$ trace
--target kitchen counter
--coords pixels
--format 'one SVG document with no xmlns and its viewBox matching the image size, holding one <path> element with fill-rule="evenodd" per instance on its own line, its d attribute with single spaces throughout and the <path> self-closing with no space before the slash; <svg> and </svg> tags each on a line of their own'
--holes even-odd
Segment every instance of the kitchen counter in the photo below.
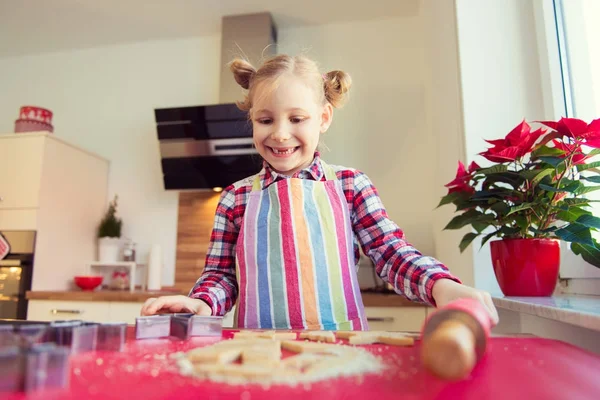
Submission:
<svg viewBox="0 0 600 400">
<path fill-rule="evenodd" d="M 166 288 L 159 291 L 147 291 L 137 290 L 133 292 L 125 291 L 102 290 L 90 291 L 73 290 L 71 291 L 29 291 L 25 294 L 28 300 L 49 300 L 72 301 L 107 301 L 130 302 L 145 302 L 148 298 L 168 295 L 187 294 L 174 288 L 170 289 Z M 363 303 L 365 307 L 429 307 L 424 304 L 411 302 L 403 297 L 394 293 L 370 292 L 362 292 Z"/>
<path fill-rule="evenodd" d="M 128 291 L 106 290 L 84 291 L 79 290 L 65 291 L 29 291 L 25 293 L 28 300 L 48 300 L 71 301 L 104 301 L 127 302 L 143 302 L 152 297 L 156 297 L 168 295 L 187 294 L 175 289 L 163 289 L 159 291 L 150 291 L 136 290 L 132 292 Z"/>
</svg>

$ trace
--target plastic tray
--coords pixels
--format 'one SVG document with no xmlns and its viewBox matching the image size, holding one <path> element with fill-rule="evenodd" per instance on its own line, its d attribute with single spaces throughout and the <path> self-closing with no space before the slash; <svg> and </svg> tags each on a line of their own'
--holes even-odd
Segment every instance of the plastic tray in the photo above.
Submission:
<svg viewBox="0 0 600 400">
<path fill-rule="evenodd" d="M 171 317 L 171 335 L 184 340 L 194 336 L 215 337 L 220 337 L 222 334 L 222 325 L 223 317 L 215 316 L 202 316 L 191 314 L 173 314 Z"/>
</svg>

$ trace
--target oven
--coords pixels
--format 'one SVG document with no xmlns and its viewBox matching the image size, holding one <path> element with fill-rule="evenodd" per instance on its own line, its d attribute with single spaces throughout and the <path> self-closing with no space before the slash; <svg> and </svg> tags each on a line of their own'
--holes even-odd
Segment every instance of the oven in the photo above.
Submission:
<svg viewBox="0 0 600 400">
<path fill-rule="evenodd" d="M 9 252 L 4 258 L 0 260 L 0 319 L 14 319 L 25 320 L 27 316 L 27 305 L 26 292 L 31 290 L 36 232 L 34 231 L 0 231 L 0 233 L 8 244 L 10 248 Z"/>
</svg>

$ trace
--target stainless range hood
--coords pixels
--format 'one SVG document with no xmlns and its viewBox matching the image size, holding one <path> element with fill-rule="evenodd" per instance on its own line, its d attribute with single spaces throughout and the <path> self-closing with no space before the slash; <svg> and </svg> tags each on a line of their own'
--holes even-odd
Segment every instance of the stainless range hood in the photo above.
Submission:
<svg viewBox="0 0 600 400">
<path fill-rule="evenodd" d="M 223 17 L 222 24 L 221 61 L 219 104 L 155 109 L 155 117 L 159 142 L 164 185 L 165 190 L 204 189 L 223 188 L 260 170 L 262 163 L 260 156 L 253 147 L 251 123 L 248 121 L 247 114 L 239 110 L 234 102 L 242 98 L 241 88 L 235 81 L 227 65 L 236 55 L 244 55 L 255 65 L 259 64 L 262 58 L 276 54 L 277 32 L 270 13 L 260 13 Z"/>
</svg>

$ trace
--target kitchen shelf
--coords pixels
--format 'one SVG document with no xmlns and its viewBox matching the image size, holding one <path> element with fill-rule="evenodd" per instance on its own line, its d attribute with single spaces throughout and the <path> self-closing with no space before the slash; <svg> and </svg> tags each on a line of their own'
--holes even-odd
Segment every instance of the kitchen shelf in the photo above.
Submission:
<svg viewBox="0 0 600 400">
<path fill-rule="evenodd" d="M 100 269 L 107 268 L 116 268 L 123 267 L 129 269 L 130 285 L 129 291 L 134 292 L 136 284 L 135 281 L 136 275 L 136 271 L 139 267 L 143 271 L 143 275 L 142 282 L 140 282 L 143 291 L 147 290 L 146 289 L 147 281 L 147 272 L 146 265 L 134 262 L 123 261 L 113 262 L 103 262 L 95 261 L 87 264 L 87 268 L 88 274 L 93 275 L 93 271 Z"/>
</svg>

